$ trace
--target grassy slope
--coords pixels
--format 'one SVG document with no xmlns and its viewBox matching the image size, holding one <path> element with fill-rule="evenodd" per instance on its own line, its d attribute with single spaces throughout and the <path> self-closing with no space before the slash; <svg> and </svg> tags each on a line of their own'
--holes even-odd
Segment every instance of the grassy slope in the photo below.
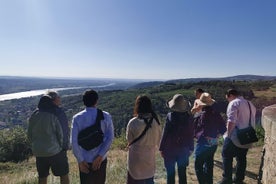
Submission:
<svg viewBox="0 0 276 184">
<path fill-rule="evenodd" d="M 35 159 L 31 158 L 30 160 L 19 164 L 8 163 L 0 165 L 0 183 L 15 184 L 32 184 L 37 183 L 36 177 L 37 177 L 35 166 Z M 126 164 L 127 152 L 123 150 L 114 149 L 110 151 L 108 158 L 107 179 L 107 184 L 122 184 L 126 182 Z M 261 158 L 261 154 L 262 146 L 258 146 L 249 150 L 248 156 L 247 173 L 245 180 L 245 182 L 249 184 L 253 183 L 257 183 L 256 175 L 258 175 Z M 157 154 L 157 169 L 155 179 L 156 184 L 166 184 L 166 173 L 164 168 L 163 161 L 159 154 Z M 70 167 L 70 177 L 71 183 L 79 184 L 78 175 L 78 170 L 76 162 L 74 157 L 71 151 L 68 152 Z M 221 147 L 219 147 L 217 151 L 215 156 L 214 179 L 214 183 L 218 182 L 221 178 L 222 171 L 221 166 Z M 194 170 L 193 155 L 190 159 L 190 164 L 187 169 L 188 184 L 192 184 L 197 183 L 196 176 Z M 59 178 L 55 177 L 51 174 L 48 180 L 50 184 L 54 184 L 59 183 Z"/>
</svg>

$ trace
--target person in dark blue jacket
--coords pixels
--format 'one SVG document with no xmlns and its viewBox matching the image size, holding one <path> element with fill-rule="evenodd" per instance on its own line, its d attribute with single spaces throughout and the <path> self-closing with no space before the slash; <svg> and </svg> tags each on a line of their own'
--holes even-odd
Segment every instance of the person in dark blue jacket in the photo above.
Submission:
<svg viewBox="0 0 276 184">
<path fill-rule="evenodd" d="M 190 103 L 180 94 L 176 94 L 167 104 L 171 111 L 167 114 L 166 123 L 164 128 L 159 150 L 164 160 L 165 167 L 167 172 L 167 184 L 175 184 L 175 167 L 177 163 L 179 182 L 179 184 L 187 184 L 186 169 L 189 163 L 189 157 L 193 151 L 194 147 L 193 136 L 193 127 L 192 116 L 190 113 Z"/>
</svg>

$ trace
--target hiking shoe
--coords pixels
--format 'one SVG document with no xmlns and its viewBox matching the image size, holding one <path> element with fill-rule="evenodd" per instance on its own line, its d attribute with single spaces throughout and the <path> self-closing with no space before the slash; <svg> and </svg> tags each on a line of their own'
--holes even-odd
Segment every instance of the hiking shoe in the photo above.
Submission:
<svg viewBox="0 0 276 184">
<path fill-rule="evenodd" d="M 245 184 L 243 181 L 237 180 L 234 179 L 233 182 L 235 184 Z"/>
<path fill-rule="evenodd" d="M 232 184 L 232 180 L 226 179 L 225 178 L 223 179 L 216 184 Z"/>
</svg>

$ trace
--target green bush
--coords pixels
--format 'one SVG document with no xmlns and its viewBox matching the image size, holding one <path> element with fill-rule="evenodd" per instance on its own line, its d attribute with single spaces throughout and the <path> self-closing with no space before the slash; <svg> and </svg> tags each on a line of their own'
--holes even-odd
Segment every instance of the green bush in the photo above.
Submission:
<svg viewBox="0 0 276 184">
<path fill-rule="evenodd" d="M 0 162 L 8 162 L 6 161 L 18 162 L 23 161 L 29 158 L 31 155 L 30 143 L 29 143 L 25 129 L 22 127 L 13 127 L 13 128 L 1 130 L 0 133 Z"/>
<path fill-rule="evenodd" d="M 111 144 L 112 149 L 116 149 L 115 148 L 123 150 L 127 149 L 127 141 L 125 137 L 125 133 L 123 133 L 123 134 L 119 136 L 114 139 L 112 145 Z"/>
<path fill-rule="evenodd" d="M 255 127 L 257 137 L 258 137 L 260 143 L 264 143 L 264 136 L 265 132 L 261 125 L 256 125 L 256 129 Z"/>
</svg>

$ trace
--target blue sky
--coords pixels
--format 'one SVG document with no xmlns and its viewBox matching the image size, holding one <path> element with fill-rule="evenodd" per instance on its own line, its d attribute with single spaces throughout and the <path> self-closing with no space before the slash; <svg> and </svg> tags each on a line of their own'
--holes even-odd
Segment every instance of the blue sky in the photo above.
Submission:
<svg viewBox="0 0 276 184">
<path fill-rule="evenodd" d="M 0 0 L 0 75 L 51 77 L 119 78 L 136 79 L 171 79 L 205 77 L 223 77 L 244 74 L 269 75 L 276 75 L 276 0 L 270 0 L 121 0 L 82 0 L 78 1 L 68 0 Z"/>
</svg>

